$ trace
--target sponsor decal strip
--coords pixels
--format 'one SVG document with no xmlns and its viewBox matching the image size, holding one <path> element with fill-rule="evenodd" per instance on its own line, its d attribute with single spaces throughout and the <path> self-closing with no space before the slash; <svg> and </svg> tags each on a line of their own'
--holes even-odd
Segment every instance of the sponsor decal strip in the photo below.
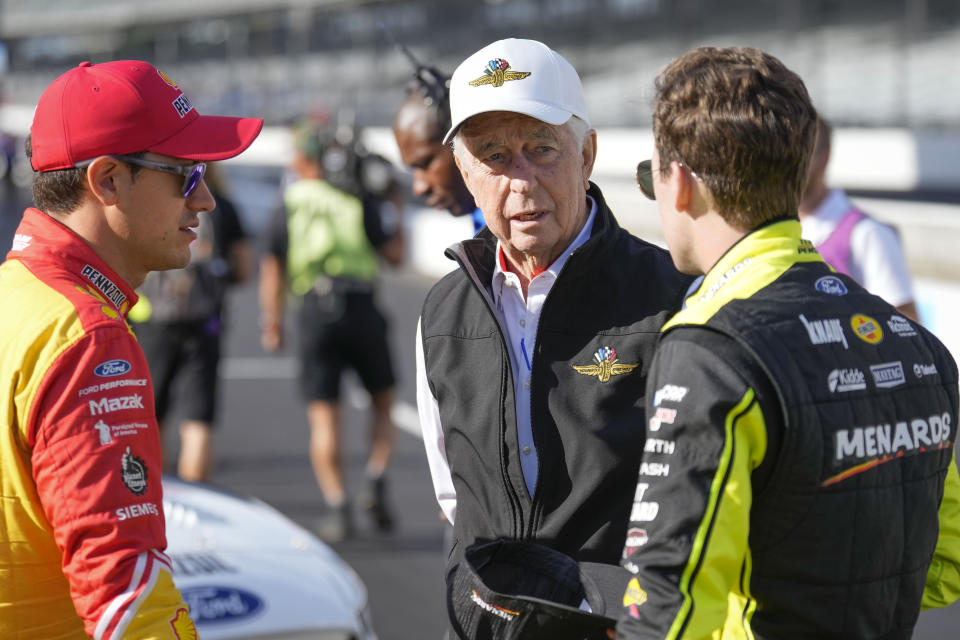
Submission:
<svg viewBox="0 0 960 640">
<path fill-rule="evenodd" d="M 471 600 L 475 602 L 478 606 L 492 614 L 509 621 L 515 616 L 519 615 L 520 611 L 513 611 L 505 608 L 490 604 L 485 601 L 477 594 L 476 590 L 472 590 Z"/>
<path fill-rule="evenodd" d="M 907 453 L 901 450 L 895 454 L 882 457 L 862 463 L 824 480 L 821 484 L 822 487 L 830 486 L 891 461 L 904 457 Z M 935 451 L 954 446 L 952 442 L 946 442 L 929 449 L 922 447 L 919 449 L 919 453 L 924 453 L 930 451 Z"/>
</svg>

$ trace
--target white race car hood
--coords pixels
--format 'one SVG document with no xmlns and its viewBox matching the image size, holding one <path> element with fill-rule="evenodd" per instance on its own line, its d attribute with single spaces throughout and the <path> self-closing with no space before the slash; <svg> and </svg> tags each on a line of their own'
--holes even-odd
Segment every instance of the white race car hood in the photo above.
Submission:
<svg viewBox="0 0 960 640">
<path fill-rule="evenodd" d="M 207 640 L 265 635 L 304 630 L 344 630 L 366 638 L 361 618 L 366 605 L 366 589 L 356 573 L 319 539 L 263 502 L 205 485 L 186 483 L 171 477 L 164 477 L 164 499 L 168 544 L 167 553 L 173 562 L 174 580 L 188 605 L 201 637 Z"/>
</svg>

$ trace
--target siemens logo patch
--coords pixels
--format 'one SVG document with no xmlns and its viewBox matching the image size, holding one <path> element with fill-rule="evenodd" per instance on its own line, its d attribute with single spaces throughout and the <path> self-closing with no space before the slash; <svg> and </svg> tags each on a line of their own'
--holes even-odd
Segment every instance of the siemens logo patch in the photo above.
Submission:
<svg viewBox="0 0 960 640">
<path fill-rule="evenodd" d="M 892 425 L 888 423 L 840 430 L 835 435 L 835 460 L 840 461 L 846 459 L 872 457 L 915 451 L 948 443 L 950 438 L 952 422 L 949 412 L 924 418 L 914 418 L 907 421 L 900 421 Z"/>
<path fill-rule="evenodd" d="M 264 609 L 264 602 L 259 596 L 248 591 L 226 586 L 212 586 L 181 589 L 181 594 L 190 609 L 190 614 L 195 623 L 211 623 L 234 622 L 249 619 Z"/>
<path fill-rule="evenodd" d="M 870 365 L 870 370 L 877 387 L 884 388 L 890 388 L 905 383 L 905 378 L 902 363 L 898 362 L 892 362 L 875 365 Z"/>
<path fill-rule="evenodd" d="M 85 265 L 81 270 L 81 275 L 87 279 L 99 290 L 118 308 L 125 302 L 127 298 L 120 288 L 107 277 L 90 265 Z"/>
<path fill-rule="evenodd" d="M 839 343 L 843 345 L 845 349 L 849 348 L 842 326 L 839 319 L 811 320 L 807 320 L 804 314 L 800 314 L 799 318 L 808 332 L 809 339 L 813 345 L 820 345 L 832 343 Z"/>
<path fill-rule="evenodd" d="M 100 377 L 111 377 L 126 374 L 132 369 L 132 365 L 128 361 L 120 359 L 116 359 L 100 363 L 94 370 L 94 374 Z"/>
</svg>

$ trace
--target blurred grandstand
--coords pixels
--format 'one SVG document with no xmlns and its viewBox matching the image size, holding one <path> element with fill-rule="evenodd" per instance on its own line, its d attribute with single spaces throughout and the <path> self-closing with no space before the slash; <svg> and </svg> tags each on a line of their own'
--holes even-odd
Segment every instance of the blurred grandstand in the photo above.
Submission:
<svg viewBox="0 0 960 640">
<path fill-rule="evenodd" d="M 954 0 L 387 0 L 83 0 L 0 0 L 0 40 L 6 48 L 4 90 L 8 102 L 32 103 L 47 84 L 64 69 L 86 59 L 140 58 L 159 64 L 187 90 L 195 104 L 212 112 L 260 113 L 273 123 L 284 122 L 321 104 L 331 107 L 350 104 L 363 125 L 387 123 L 410 66 L 378 25 L 382 25 L 429 63 L 449 71 L 468 52 L 500 37 L 519 36 L 545 40 L 574 60 L 582 75 L 595 124 L 602 126 L 647 126 L 652 78 L 666 61 L 699 44 L 749 44 L 771 51 L 804 77 L 816 102 L 837 126 L 890 126 L 914 128 L 960 128 L 960 80 L 952 63 L 960 58 L 960 4 Z"/>
</svg>

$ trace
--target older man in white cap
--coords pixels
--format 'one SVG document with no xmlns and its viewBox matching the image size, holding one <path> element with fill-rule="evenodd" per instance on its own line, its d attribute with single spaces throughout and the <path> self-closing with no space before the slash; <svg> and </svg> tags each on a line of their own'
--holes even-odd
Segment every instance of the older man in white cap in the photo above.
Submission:
<svg viewBox="0 0 960 640">
<path fill-rule="evenodd" d="M 418 335 L 418 404 L 430 468 L 440 506 L 454 526 L 454 544 L 447 570 L 448 599 L 458 603 L 468 582 L 455 579 L 466 548 L 493 539 L 533 540 L 583 562 L 610 566 L 620 561 L 644 441 L 644 377 L 661 326 L 679 307 L 689 281 L 675 270 L 668 253 L 620 229 L 597 186 L 589 182 L 596 154 L 596 133 L 590 126 L 580 79 L 568 60 L 538 41 L 510 39 L 492 43 L 466 59 L 453 74 L 450 93 L 452 127 L 444 139 L 453 145 L 458 166 L 488 225 L 474 238 L 451 246 L 446 252 L 460 267 L 440 281 L 425 298 Z M 467 633 L 454 614 L 451 624 L 461 638 Z M 500 611 L 495 603 L 474 603 L 486 612 Z"/>
</svg>

